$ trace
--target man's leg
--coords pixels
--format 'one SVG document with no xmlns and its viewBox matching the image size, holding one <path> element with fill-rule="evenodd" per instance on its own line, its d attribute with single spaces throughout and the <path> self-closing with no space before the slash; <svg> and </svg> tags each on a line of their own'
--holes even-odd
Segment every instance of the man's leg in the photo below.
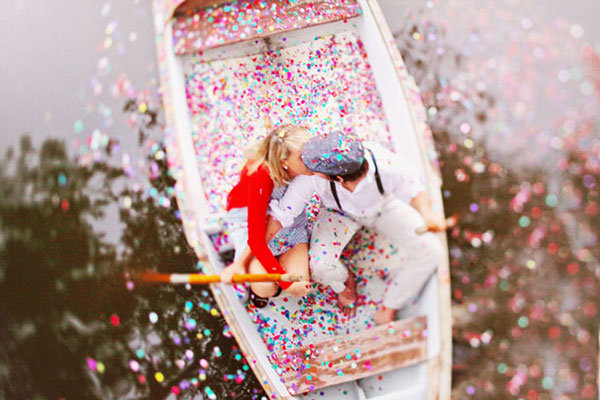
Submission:
<svg viewBox="0 0 600 400">
<path fill-rule="evenodd" d="M 429 232 L 420 235 L 415 232 L 416 228 L 423 226 L 425 223 L 418 211 L 409 205 L 395 198 L 390 198 L 384 203 L 381 213 L 374 221 L 374 227 L 380 232 L 385 235 L 393 242 L 403 247 L 406 254 L 406 260 L 404 266 L 394 274 L 390 278 L 383 301 L 384 307 L 394 310 L 398 310 L 410 303 L 424 286 L 428 279 L 436 270 L 441 263 L 444 252 L 440 241 L 433 233 Z"/>
<path fill-rule="evenodd" d="M 323 208 L 319 212 L 312 231 L 309 255 L 313 279 L 318 282 L 329 286 L 338 294 L 342 293 L 346 288 L 346 281 L 349 275 L 347 269 L 339 260 L 340 255 L 349 241 L 359 228 L 359 224 L 350 218 Z"/>
</svg>

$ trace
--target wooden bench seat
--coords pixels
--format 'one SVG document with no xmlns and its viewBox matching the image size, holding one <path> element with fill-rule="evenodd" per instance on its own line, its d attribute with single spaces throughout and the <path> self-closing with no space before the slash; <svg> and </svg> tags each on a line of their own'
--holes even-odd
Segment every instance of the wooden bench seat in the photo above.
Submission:
<svg viewBox="0 0 600 400">
<path fill-rule="evenodd" d="M 251 0 L 230 1 L 214 0 L 189 0 L 175 10 L 174 29 L 173 41 L 175 53 L 180 55 L 205 51 L 209 49 L 249 40 L 254 40 L 315 25 L 347 19 L 359 16 L 362 11 L 356 0 L 337 1 L 333 0 L 300 0 L 293 2 L 279 0 L 269 2 L 262 6 Z M 239 10 L 243 18 L 236 19 L 237 14 L 234 10 Z"/>
<path fill-rule="evenodd" d="M 363 378 L 421 362 L 427 358 L 427 325 L 425 315 L 397 321 L 351 334 L 337 336 L 322 341 L 272 355 L 273 361 L 280 366 L 280 376 L 291 394 L 297 394 L 315 390 L 328 386 Z"/>
</svg>

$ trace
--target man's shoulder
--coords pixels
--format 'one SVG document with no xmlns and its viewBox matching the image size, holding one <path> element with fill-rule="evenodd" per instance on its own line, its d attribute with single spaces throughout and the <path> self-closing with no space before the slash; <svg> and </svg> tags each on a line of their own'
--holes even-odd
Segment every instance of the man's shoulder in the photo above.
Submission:
<svg viewBox="0 0 600 400">
<path fill-rule="evenodd" d="M 402 158 L 399 154 L 392 150 L 376 142 L 364 142 L 365 149 L 372 151 L 372 152 L 376 159 L 381 159 L 382 162 L 390 162 L 397 158 Z M 368 154 L 365 155 L 368 156 Z"/>
<path fill-rule="evenodd" d="M 413 167 L 411 162 L 407 158 L 407 157 L 400 153 L 383 146 L 379 143 L 371 142 L 368 146 L 365 142 L 365 148 L 372 150 L 378 165 L 383 173 L 397 173 L 408 168 L 409 169 Z M 369 147 L 373 143 L 373 147 Z"/>
<path fill-rule="evenodd" d="M 388 147 L 382 145 L 381 143 L 377 142 L 369 141 L 365 141 L 364 144 L 365 149 L 371 150 L 375 155 L 379 154 L 387 156 L 393 156 L 397 154 L 396 152 Z"/>
</svg>

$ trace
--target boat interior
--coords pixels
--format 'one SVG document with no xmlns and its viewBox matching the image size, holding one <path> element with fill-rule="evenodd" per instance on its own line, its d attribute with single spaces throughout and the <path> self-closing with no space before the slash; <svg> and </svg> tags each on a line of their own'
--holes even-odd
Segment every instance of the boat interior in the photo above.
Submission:
<svg viewBox="0 0 600 400">
<path fill-rule="evenodd" d="M 191 139 L 190 146 L 180 150 L 192 154 L 199 180 L 198 188 L 205 197 L 198 234 L 204 242 L 211 263 L 218 273 L 232 258 L 232 251 L 222 222 L 227 194 L 236 182 L 245 160 L 243 153 L 246 146 L 260 139 L 272 126 L 289 123 L 305 126 L 314 133 L 351 129 L 365 140 L 377 142 L 404 155 L 408 160 L 421 167 L 422 179 L 427 179 L 424 166 L 428 161 L 418 142 L 409 102 L 375 24 L 363 2 L 358 2 L 361 6 L 350 15 L 300 29 L 274 29 L 275 33 L 233 40 L 219 40 L 209 45 L 199 43 L 189 31 L 195 17 L 190 10 L 180 10 L 179 17 L 167 31 L 172 37 L 176 86 L 180 88 L 177 101 L 185 105 L 186 113 L 178 116 L 180 127 Z M 254 362 L 269 366 L 259 380 L 272 384 L 274 393 L 287 393 L 309 399 L 426 399 L 432 385 L 429 360 L 437 357 L 440 351 L 438 277 L 434 275 L 413 303 L 398 313 L 397 323 L 377 328 L 371 319 L 383 296 L 385 275 L 384 262 L 402 264 L 405 250 L 374 232 L 363 228 L 352 240 L 343 253 L 343 261 L 356 276 L 359 295 L 354 316 L 338 310 L 334 291 L 314 283 L 309 295 L 299 299 L 283 294 L 271 299 L 267 307 L 259 309 L 248 302 L 245 285 L 219 285 L 218 289 L 226 301 L 225 317 L 235 322 L 255 354 Z M 386 333 L 405 339 L 405 359 L 374 368 L 375 359 L 384 359 L 382 350 L 393 351 L 394 342 L 385 343 Z M 306 209 L 312 221 L 318 212 L 317 198 Z M 369 351 L 378 338 L 382 338 L 376 352 L 370 355 Z"/>
</svg>

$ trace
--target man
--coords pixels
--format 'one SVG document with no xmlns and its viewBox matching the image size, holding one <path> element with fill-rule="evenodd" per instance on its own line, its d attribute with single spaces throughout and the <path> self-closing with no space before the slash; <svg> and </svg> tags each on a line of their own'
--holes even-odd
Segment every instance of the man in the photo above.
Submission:
<svg viewBox="0 0 600 400">
<path fill-rule="evenodd" d="M 282 200 L 271 202 L 271 212 L 284 227 L 290 225 L 296 215 L 304 211 L 304 205 L 316 192 L 322 202 L 322 206 L 313 229 L 310 247 L 310 262 L 313 280 L 329 286 L 337 293 L 340 307 L 348 307 L 354 303 L 356 296 L 355 280 L 339 260 L 339 256 L 353 235 L 363 226 L 376 230 L 406 250 L 406 261 L 403 269 L 389 278 L 383 304 L 374 316 L 375 322 L 380 324 L 394 320 L 396 311 L 410 303 L 442 261 L 443 252 L 440 241 L 430 232 L 422 234 L 417 233 L 418 228 L 425 226 L 431 231 L 443 230 L 446 226 L 442 216 L 432 212 L 428 198 L 415 170 L 404 158 L 374 143 L 363 144 L 356 135 L 333 132 L 324 137 L 315 137 L 305 144 L 302 151 L 302 161 L 315 175 L 298 177 L 291 182 Z M 387 270 L 393 270 L 397 266 L 392 266 Z"/>
</svg>

